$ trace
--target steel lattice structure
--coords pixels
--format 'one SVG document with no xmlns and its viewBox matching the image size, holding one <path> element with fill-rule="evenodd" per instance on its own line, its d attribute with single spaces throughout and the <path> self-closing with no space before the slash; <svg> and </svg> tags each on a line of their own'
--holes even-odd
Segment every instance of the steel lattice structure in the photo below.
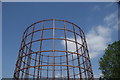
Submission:
<svg viewBox="0 0 120 80">
<path fill-rule="evenodd" d="M 15 79 L 26 78 L 34 78 L 39 79 L 46 78 L 50 78 L 53 80 L 56 78 L 62 79 L 60 78 L 65 78 L 69 80 L 70 78 L 77 79 L 77 78 L 80 79 L 86 78 L 88 80 L 93 80 L 93 74 L 89 56 L 88 51 L 87 44 L 86 42 L 84 33 L 80 27 L 75 24 L 65 20 L 51 19 L 46 19 L 48 20 L 44 20 L 34 23 L 26 29 L 23 35 L 21 44 L 19 52 L 18 57 L 16 64 L 16 67 L 14 73 L 14 77 Z"/>
</svg>

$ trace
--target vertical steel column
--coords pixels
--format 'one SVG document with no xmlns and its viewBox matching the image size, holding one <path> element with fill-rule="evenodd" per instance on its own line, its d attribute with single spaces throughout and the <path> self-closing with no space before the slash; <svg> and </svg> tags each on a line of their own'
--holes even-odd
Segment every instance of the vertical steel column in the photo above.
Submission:
<svg viewBox="0 0 120 80">
<path fill-rule="evenodd" d="M 32 35 L 31 36 L 29 49 L 30 49 L 28 53 L 27 65 L 28 63 L 27 67 L 31 66 L 30 65 L 31 57 L 30 59 L 31 55 L 32 54 L 28 54 L 31 53 L 32 42 L 34 33 L 34 26 L 32 30 Z M 27 78 L 27 76 L 28 78 L 29 68 L 26 69 L 26 73 L 25 77 Z M 28 28 L 28 30 L 29 30 L 29 29 Z"/>
<path fill-rule="evenodd" d="M 27 40 L 23 37 L 26 36 L 28 34 L 28 30 L 27 29 L 26 33 L 25 35 L 25 31 L 22 37 L 22 41 L 20 47 L 20 48 L 17 60 L 16 65 L 15 71 L 20 69 L 21 68 L 22 58 L 23 57 L 19 57 L 23 55 L 24 49 L 21 48 L 25 45 L 25 40 Z M 17 73 L 17 77 L 18 75 L 19 76 L 19 73 Z M 15 78 L 15 73 L 14 76 Z M 18 63 L 18 67 L 17 65 Z M 22 52 L 22 53 L 21 54 L 21 52 Z M 17 70 L 17 68 L 18 68 L 18 69 Z M 19 77 L 18 77 L 18 78 L 19 78 Z"/>
<path fill-rule="evenodd" d="M 85 50 L 86 51 L 86 55 L 87 55 L 88 59 L 87 61 L 88 62 L 87 65 L 89 65 L 89 67 L 88 67 L 92 71 L 87 73 L 89 73 L 89 76 L 88 77 L 89 77 L 89 80 L 92 78 L 92 80 L 94 80 L 94 78 L 92 78 L 93 77 L 92 66 L 91 65 L 89 54 L 88 54 L 89 52 L 88 52 L 87 43 L 85 39 L 85 35 L 84 35 L 84 43 L 85 43 L 85 46 L 84 47 L 85 47 L 85 49 L 87 49 L 87 50 Z M 83 33 L 84 34 L 84 33 Z"/>
<path fill-rule="evenodd" d="M 74 36 L 75 40 L 76 48 L 77 53 L 78 65 L 79 67 L 80 65 L 80 61 L 78 53 L 79 55 L 80 53 L 78 51 L 78 47 L 77 42 L 76 33 L 74 25 L 73 26 Z M 79 68 L 80 80 L 82 80 L 82 73 L 80 68 Z"/>
<path fill-rule="evenodd" d="M 39 80 L 39 73 L 41 70 L 39 64 L 40 66 L 40 60 L 41 62 L 40 58 L 41 60 L 41 52 L 40 52 L 38 54 L 38 67 L 39 65 L 38 69 L 37 78 Z M 44 28 L 44 22 L 42 20 L 42 31 L 40 37 L 40 51 L 42 50 L 42 40 Z M 41 74 L 40 77 L 41 79 Z"/>
<path fill-rule="evenodd" d="M 66 24 L 64 20 L 64 32 L 65 42 L 66 46 L 65 44 L 66 48 L 66 64 L 68 65 L 67 68 L 67 74 L 68 80 L 70 79 L 69 67 L 68 56 L 68 47 L 67 42 L 66 29 Z"/>
<path fill-rule="evenodd" d="M 84 63 L 85 63 L 84 56 L 85 58 L 84 53 L 82 53 L 84 50 L 83 51 L 84 44 L 84 40 L 82 34 L 83 31 L 81 29 L 79 30 L 81 37 L 80 35 L 81 39 L 83 45 L 81 46 L 83 46 L 81 50 L 81 51 L 83 64 L 84 67 L 85 69 L 85 64 Z M 85 78 L 87 77 L 86 70 L 84 69 L 84 72 Z M 87 80 L 88 79 L 86 79 L 86 80 Z"/>
<path fill-rule="evenodd" d="M 27 56 L 25 56 L 25 58 L 24 58 L 24 65 L 23 65 L 23 68 L 25 68 L 25 62 L 26 62 L 26 58 Z M 25 76 L 26 73 L 24 73 L 24 69 L 22 75 L 21 76 L 22 79 Z M 24 44 L 26 44 L 25 42 L 26 42 L 26 38 L 23 39 Z M 27 54 L 28 50 L 26 46 L 26 51 L 25 52 L 26 53 L 25 55 Z M 27 36 L 28 33 L 28 29 L 26 35 Z M 24 50 L 23 50 L 23 53 L 24 53 Z M 25 49 L 25 48 L 24 49 Z"/>
<path fill-rule="evenodd" d="M 53 32 L 52 36 L 53 40 L 52 41 L 52 80 L 54 80 L 55 74 L 55 64 L 54 51 L 54 30 L 55 24 L 55 20 L 53 18 L 53 26 L 51 27 L 53 27 L 52 31 L 53 29 L 52 34 Z"/>
<path fill-rule="evenodd" d="M 49 77 L 48 78 L 49 74 L 48 75 L 49 71 L 48 72 L 49 68 L 48 67 L 50 66 L 47 66 L 47 80 Z M 47 59 L 47 65 L 49 65 L 49 56 Z"/>
</svg>

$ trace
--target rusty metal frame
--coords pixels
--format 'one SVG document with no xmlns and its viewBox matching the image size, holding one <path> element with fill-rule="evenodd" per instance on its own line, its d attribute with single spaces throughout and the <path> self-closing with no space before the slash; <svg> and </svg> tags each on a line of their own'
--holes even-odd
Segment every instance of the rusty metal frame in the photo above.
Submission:
<svg viewBox="0 0 120 80">
<path fill-rule="evenodd" d="M 75 24 L 65 20 L 53 19 L 46 19 L 48 20 L 44 20 L 33 23 L 32 25 L 27 28 L 23 34 L 23 35 L 19 52 L 14 73 L 14 78 L 16 79 L 29 78 L 38 79 L 47 78 L 52 78 L 52 80 L 55 80 L 53 79 L 57 78 L 55 72 L 58 71 L 60 72 L 59 78 L 66 78 L 69 80 L 71 79 L 69 78 L 73 78 L 74 80 L 78 78 L 81 80 L 84 78 L 85 78 L 88 80 L 93 80 L 93 75 L 92 68 L 89 55 L 88 52 L 87 44 L 86 42 L 84 33 L 80 27 Z M 57 41 L 58 40 L 65 41 L 65 50 L 59 50 L 55 49 L 55 41 Z M 50 50 L 43 50 L 41 49 L 45 47 L 42 46 L 44 40 L 52 40 L 52 49 Z M 55 30 L 62 30 L 64 31 L 64 35 L 63 38 L 57 38 L 53 35 L 57 33 L 54 33 Z M 48 38 L 43 38 L 45 29 L 46 30 L 52 30 L 52 37 Z M 75 45 L 75 51 L 69 51 L 68 41 L 74 43 Z M 32 46 L 34 42 L 39 42 L 39 50 L 37 51 L 32 50 Z M 74 34 L 74 40 L 69 39 L 67 36 L 67 31 Z M 59 22 L 63 22 L 63 27 L 59 28 L 56 27 L 56 21 Z M 41 32 L 38 39 L 37 40 L 33 40 L 33 37 L 37 35 L 34 34 L 37 32 Z M 45 24 L 47 21 L 51 21 L 51 28 L 47 28 L 46 29 Z M 36 30 L 36 24 L 42 24 L 42 26 L 38 26 L 41 28 Z M 54 54 L 57 52 L 61 52 L 61 55 L 57 56 Z M 60 59 L 60 62 L 55 63 L 55 58 Z M 81 44 L 79 41 L 77 37 L 78 36 L 79 36 L 81 40 Z M 46 52 L 52 53 L 50 54 L 52 55 L 43 54 Z M 71 30 L 65 27 L 72 27 L 72 30 Z M 72 59 L 70 60 L 69 61 L 69 56 L 72 56 Z M 59 68 L 61 69 L 56 69 L 57 66 L 61 67 Z M 42 59 L 45 58 L 46 58 L 47 62 Z M 32 62 L 30 61 L 34 61 L 33 65 L 31 65 Z M 52 69 L 48 69 L 51 65 Z M 30 40 L 27 40 L 28 37 L 30 37 Z M 67 26 L 67 24 L 71 25 L 72 26 Z M 50 61 L 51 58 L 52 60 L 52 62 L 48 62 Z M 74 57 L 75 54 L 78 57 Z M 73 73 L 69 72 L 72 70 Z M 63 55 L 62 53 L 64 52 L 65 54 Z M 61 59 L 64 57 L 65 57 L 65 59 Z M 30 69 L 33 69 L 33 72 L 31 72 L 32 70 Z M 47 67 L 45 70 L 44 67 Z M 46 75 L 42 75 L 44 74 L 48 74 Z M 51 76 L 48 75 L 52 74 Z M 78 30 L 79 32 L 76 31 Z M 77 60 L 77 64 L 76 62 Z M 65 73 L 66 71 L 66 75 Z M 33 57 L 34 56 L 36 57 Z M 66 68 L 63 68 L 64 67 Z M 46 73 L 45 72 L 46 70 Z"/>
</svg>

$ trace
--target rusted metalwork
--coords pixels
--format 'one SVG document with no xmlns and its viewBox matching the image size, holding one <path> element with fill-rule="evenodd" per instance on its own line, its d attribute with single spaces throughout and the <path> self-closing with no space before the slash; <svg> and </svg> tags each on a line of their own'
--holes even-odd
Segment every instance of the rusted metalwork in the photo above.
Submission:
<svg viewBox="0 0 120 80">
<path fill-rule="evenodd" d="M 93 74 L 89 56 L 88 51 L 87 44 L 86 42 L 84 33 L 80 27 L 75 24 L 65 20 L 51 19 L 46 19 L 48 20 L 44 20 L 34 23 L 26 29 L 23 35 L 21 44 L 19 52 L 18 57 L 16 64 L 16 67 L 14 73 L 14 78 L 17 79 L 27 78 L 38 79 L 46 78 L 46 79 L 50 78 L 53 80 L 56 78 L 61 78 L 59 79 L 65 78 L 68 80 L 70 80 L 70 78 L 75 79 L 73 80 L 78 79 L 83 80 L 81 79 L 85 78 L 88 80 L 93 80 Z"/>
</svg>

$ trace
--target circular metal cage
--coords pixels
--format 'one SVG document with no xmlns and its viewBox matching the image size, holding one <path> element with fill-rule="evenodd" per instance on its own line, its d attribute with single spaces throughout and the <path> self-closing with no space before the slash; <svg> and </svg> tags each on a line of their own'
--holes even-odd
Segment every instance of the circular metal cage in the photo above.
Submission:
<svg viewBox="0 0 120 80">
<path fill-rule="evenodd" d="M 50 78 L 54 80 L 56 78 L 60 78 L 58 79 L 65 78 L 69 80 L 70 78 L 75 79 L 81 79 L 85 78 L 91 80 L 93 79 L 93 74 L 92 70 L 89 56 L 86 42 L 84 33 L 81 28 L 76 25 L 75 24 L 68 21 L 55 19 L 46 19 L 48 20 L 44 20 L 34 23 L 26 29 L 23 35 L 23 36 L 19 52 L 18 58 L 16 63 L 16 67 L 14 73 L 14 77 L 15 79 L 26 78 L 35 78 L 39 79 L 46 78 L 44 79 Z"/>
</svg>

